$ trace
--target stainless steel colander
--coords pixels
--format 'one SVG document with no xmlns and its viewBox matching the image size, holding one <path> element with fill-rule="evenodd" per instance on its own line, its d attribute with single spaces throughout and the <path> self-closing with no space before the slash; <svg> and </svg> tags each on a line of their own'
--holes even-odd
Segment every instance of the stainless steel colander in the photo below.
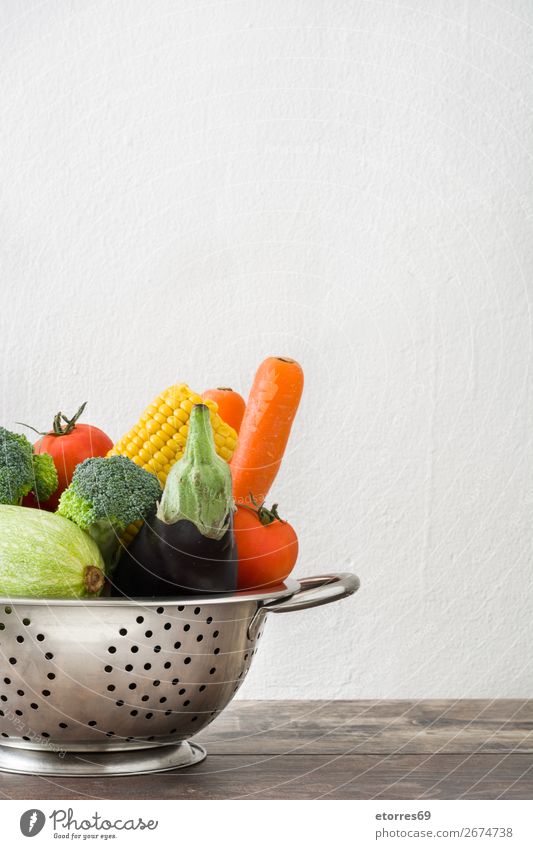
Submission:
<svg viewBox="0 0 533 849">
<path fill-rule="evenodd" d="M 335 601 L 356 592 L 360 581 L 352 574 L 334 574 L 295 581 L 290 580 L 270 591 L 182 600 L 147 600 L 99 599 L 89 601 L 0 599 L 0 770 L 50 774 L 93 775 L 157 771 L 195 764 L 205 757 L 205 749 L 188 740 L 208 725 L 226 707 L 244 680 L 257 648 L 267 614 L 299 610 Z"/>
</svg>

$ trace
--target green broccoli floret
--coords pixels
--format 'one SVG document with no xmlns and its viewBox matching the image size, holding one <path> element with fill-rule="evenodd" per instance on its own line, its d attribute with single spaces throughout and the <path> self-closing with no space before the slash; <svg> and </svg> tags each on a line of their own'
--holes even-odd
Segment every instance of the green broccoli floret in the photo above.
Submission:
<svg viewBox="0 0 533 849">
<path fill-rule="evenodd" d="M 138 520 L 144 520 L 161 496 L 161 487 L 156 476 L 146 471 L 124 456 L 119 455 L 106 458 L 96 457 L 87 459 L 77 466 L 70 485 L 61 495 L 58 512 L 75 523 L 92 536 L 99 546 L 108 568 L 112 567 L 119 551 L 120 536 L 129 524 Z"/>
<path fill-rule="evenodd" d="M 32 459 L 33 455 L 32 446 L 25 436 L 13 433 L 0 426 L 0 503 L 16 505 L 20 503 L 21 499 L 31 491 L 34 485 L 34 479 Z"/>
<path fill-rule="evenodd" d="M 33 481 L 32 488 L 39 503 L 46 502 L 56 490 L 58 486 L 58 477 L 56 468 L 53 459 L 49 454 L 43 453 L 32 456 L 33 468 Z"/>
<path fill-rule="evenodd" d="M 32 490 L 34 480 L 32 460 L 33 452 L 32 446 L 25 436 L 13 433 L 0 426 L 0 503 L 18 505 L 22 498 Z"/>
<path fill-rule="evenodd" d="M 36 494 L 38 501 L 44 502 L 54 493 L 58 485 L 57 472 L 52 457 L 48 454 L 34 455 L 32 445 L 24 435 L 11 432 L 0 426 L 0 503 L 16 505 L 20 503 L 23 497 L 32 491 Z"/>
</svg>

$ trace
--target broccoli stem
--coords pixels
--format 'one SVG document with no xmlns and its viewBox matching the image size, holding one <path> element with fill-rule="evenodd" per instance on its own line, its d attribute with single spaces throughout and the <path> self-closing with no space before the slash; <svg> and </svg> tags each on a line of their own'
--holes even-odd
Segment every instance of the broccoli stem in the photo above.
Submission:
<svg viewBox="0 0 533 849">
<path fill-rule="evenodd" d="M 98 520 L 85 530 L 93 539 L 97 544 L 99 548 L 106 566 L 106 573 L 109 574 L 117 563 L 120 547 L 120 538 L 110 522 L 106 520 Z"/>
</svg>

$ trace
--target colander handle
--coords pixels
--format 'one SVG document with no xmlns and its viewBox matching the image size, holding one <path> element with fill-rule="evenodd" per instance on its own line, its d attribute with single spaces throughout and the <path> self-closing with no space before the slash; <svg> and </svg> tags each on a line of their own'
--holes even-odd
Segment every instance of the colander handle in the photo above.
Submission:
<svg viewBox="0 0 533 849">
<path fill-rule="evenodd" d="M 253 617 L 249 625 L 248 632 L 249 639 L 254 640 L 267 613 L 277 613 L 290 612 L 318 606 L 339 600 L 353 594 L 359 589 L 360 583 L 359 578 L 351 573 L 339 573 L 299 579 L 300 589 L 291 596 L 273 602 L 262 604 Z"/>
<path fill-rule="evenodd" d="M 334 574 L 298 579 L 301 587 L 295 594 L 285 599 L 269 603 L 265 603 L 262 608 L 266 612 L 283 613 L 310 608 L 336 601 L 351 595 L 359 589 L 360 583 L 359 578 L 351 573 L 338 573 Z"/>
</svg>

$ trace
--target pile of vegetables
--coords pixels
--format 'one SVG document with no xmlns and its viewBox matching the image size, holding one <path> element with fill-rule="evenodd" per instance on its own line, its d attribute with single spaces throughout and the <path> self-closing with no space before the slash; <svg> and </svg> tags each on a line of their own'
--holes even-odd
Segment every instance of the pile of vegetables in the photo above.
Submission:
<svg viewBox="0 0 533 849">
<path fill-rule="evenodd" d="M 169 597 L 258 589 L 283 581 L 293 569 L 299 551 L 295 529 L 278 514 L 278 504 L 268 509 L 264 503 L 280 467 L 303 390 L 303 369 L 292 359 L 269 356 L 258 368 L 247 402 L 231 387 L 211 389 L 197 396 L 185 383 L 166 388 L 145 410 L 135 425 L 115 443 L 98 427 L 80 423 L 85 403 L 72 418 L 57 412 L 51 430 L 41 434 L 33 447 L 25 436 L 0 427 L 0 596 L 54 598 L 87 598 L 106 594 L 131 597 Z"/>
</svg>

